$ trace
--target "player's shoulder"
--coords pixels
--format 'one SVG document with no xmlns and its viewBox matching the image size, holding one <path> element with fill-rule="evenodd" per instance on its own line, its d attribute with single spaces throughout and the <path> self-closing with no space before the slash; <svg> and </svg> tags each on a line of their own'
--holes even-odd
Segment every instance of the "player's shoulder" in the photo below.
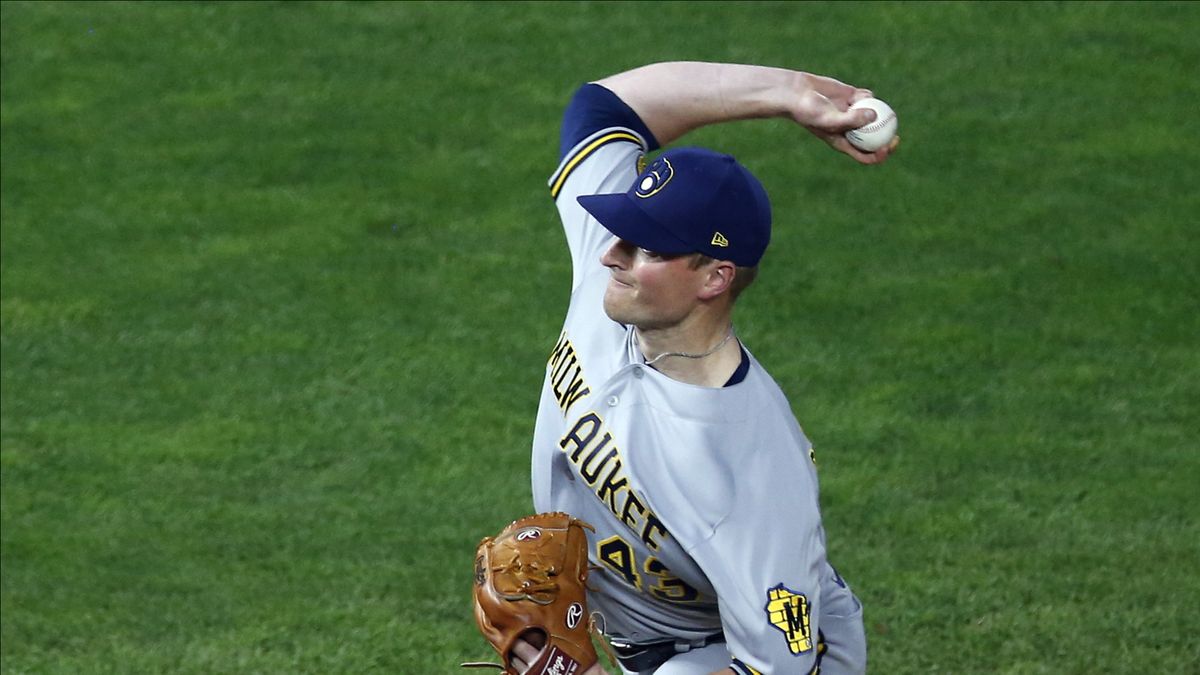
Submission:
<svg viewBox="0 0 1200 675">
<path fill-rule="evenodd" d="M 647 151 L 653 151 L 659 147 L 657 140 L 638 114 L 616 94 L 600 84 L 586 83 L 577 89 L 564 111 L 560 130 L 559 147 L 560 162 L 572 154 L 582 142 L 600 132 L 620 130 L 626 132 L 623 140 L 639 144 Z"/>
<path fill-rule="evenodd" d="M 800 425 L 789 399 L 779 384 L 762 365 L 746 350 L 751 362 L 745 379 L 737 386 L 742 388 L 745 406 L 752 412 L 752 422 L 743 429 L 743 446 L 735 468 L 739 474 L 769 480 L 780 472 L 802 468 L 808 460 L 811 444 Z"/>
<path fill-rule="evenodd" d="M 749 359 L 750 364 L 745 381 L 749 383 L 747 395 L 756 401 L 755 405 L 760 408 L 768 403 L 776 407 L 781 407 L 790 412 L 790 406 L 787 396 L 780 385 L 749 349 L 743 347 Z"/>
<path fill-rule="evenodd" d="M 597 163 L 619 166 L 635 162 L 645 154 L 658 148 L 658 142 L 639 116 L 613 92 L 598 84 L 588 83 L 578 88 L 564 112 L 560 132 L 558 166 L 548 182 L 553 198 L 557 199 L 568 181 L 587 165 Z"/>
</svg>

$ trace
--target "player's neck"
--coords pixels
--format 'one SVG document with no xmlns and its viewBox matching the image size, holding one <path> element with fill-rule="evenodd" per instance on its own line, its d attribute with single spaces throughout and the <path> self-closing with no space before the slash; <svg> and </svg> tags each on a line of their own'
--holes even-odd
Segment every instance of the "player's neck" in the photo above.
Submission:
<svg viewBox="0 0 1200 675">
<path fill-rule="evenodd" d="M 703 326 L 676 326 L 659 329 L 634 328 L 639 350 L 650 366 L 675 380 L 700 386 L 721 387 L 726 383 L 740 364 L 741 354 L 739 342 L 733 335 L 732 325 L 727 315 L 721 322 Z"/>
</svg>

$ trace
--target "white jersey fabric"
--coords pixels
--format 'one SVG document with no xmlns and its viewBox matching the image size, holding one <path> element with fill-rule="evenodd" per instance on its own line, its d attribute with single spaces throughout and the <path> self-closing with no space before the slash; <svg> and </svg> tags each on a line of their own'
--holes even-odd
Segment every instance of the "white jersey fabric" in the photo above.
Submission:
<svg viewBox="0 0 1200 675">
<path fill-rule="evenodd" d="M 550 183 L 573 260 L 572 291 L 566 321 L 548 359 L 533 442 L 532 487 L 537 511 L 564 511 L 595 526 L 589 538 L 592 572 L 589 603 L 607 634 L 638 644 L 672 639 L 694 641 L 723 632 L 734 670 L 743 673 L 856 673 L 865 671 L 866 650 L 860 603 L 827 561 L 818 501 L 817 477 L 809 443 L 778 386 L 748 351 L 749 369 L 743 381 L 718 389 L 677 382 L 647 365 L 635 344 L 633 329 L 608 319 L 601 304 L 610 273 L 598 260 L 615 238 L 577 203 L 576 196 L 627 191 L 648 146 L 642 135 L 630 128 L 610 127 L 596 130 L 566 152 Z"/>
</svg>

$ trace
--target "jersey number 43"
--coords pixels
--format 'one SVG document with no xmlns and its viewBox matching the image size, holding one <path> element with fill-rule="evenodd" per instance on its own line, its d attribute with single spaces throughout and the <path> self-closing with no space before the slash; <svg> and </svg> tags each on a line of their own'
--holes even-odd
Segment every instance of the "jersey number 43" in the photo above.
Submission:
<svg viewBox="0 0 1200 675">
<path fill-rule="evenodd" d="M 679 603 L 692 603 L 700 598 L 697 590 L 671 573 L 669 569 L 655 557 L 647 557 L 640 567 L 646 576 L 639 574 L 639 567 L 633 547 L 619 536 L 615 535 L 597 543 L 597 557 L 609 569 L 624 578 L 627 583 L 662 600 Z"/>
</svg>

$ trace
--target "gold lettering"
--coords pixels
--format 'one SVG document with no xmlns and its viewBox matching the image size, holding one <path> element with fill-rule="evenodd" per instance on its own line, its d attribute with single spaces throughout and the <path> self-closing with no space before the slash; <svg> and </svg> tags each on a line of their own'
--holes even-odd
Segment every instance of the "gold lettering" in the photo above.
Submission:
<svg viewBox="0 0 1200 675">
<path fill-rule="evenodd" d="M 632 490 L 628 490 L 626 496 L 621 513 L 619 515 L 620 520 L 635 531 L 640 526 L 636 517 L 645 514 L 645 507 L 640 501 Z M 631 515 L 631 507 L 637 511 L 637 516 Z"/>
<path fill-rule="evenodd" d="M 658 542 L 654 541 L 653 536 L 655 529 L 664 535 L 668 534 L 662 522 L 652 513 L 648 513 L 645 518 L 645 525 L 641 534 L 642 541 L 653 550 L 657 551 L 660 547 Z"/>
<path fill-rule="evenodd" d="M 577 463 L 580 452 L 589 445 L 601 426 L 601 419 L 594 413 L 589 413 L 580 418 L 572 429 L 559 442 L 560 447 L 565 452 L 569 443 L 574 443 L 576 449 L 571 454 L 572 461 Z M 584 433 L 585 425 L 588 429 Z"/>
<path fill-rule="evenodd" d="M 570 407 L 577 401 L 584 396 L 590 393 L 590 388 L 586 387 L 582 377 L 582 369 L 577 367 L 571 381 L 566 390 L 562 391 L 555 390 L 560 406 L 565 414 L 569 411 Z"/>
<path fill-rule="evenodd" d="M 552 351 L 549 361 L 551 370 L 549 379 L 551 389 L 564 415 L 568 412 L 572 405 L 580 399 L 590 393 L 590 389 L 586 384 L 583 375 L 583 369 L 573 346 L 564 332 Z M 562 386 L 569 381 L 566 387 Z"/>
<path fill-rule="evenodd" d="M 579 476 L 593 489 L 597 497 L 609 510 L 650 548 L 656 551 L 660 548 L 659 538 L 670 536 L 662 521 L 642 502 L 630 486 L 620 450 L 615 444 L 612 434 L 604 428 L 604 420 L 594 411 L 589 411 L 576 420 L 572 427 L 559 441 L 560 448 L 575 466 Z"/>
<path fill-rule="evenodd" d="M 567 338 L 565 330 L 561 335 L 552 352 L 549 361 L 552 366 L 557 366 L 562 359 L 567 350 L 571 350 L 571 344 Z"/>
<path fill-rule="evenodd" d="M 618 513 L 617 501 L 616 501 L 618 493 L 622 490 L 627 489 L 628 479 L 621 473 L 622 465 L 621 459 L 618 457 L 608 475 L 596 490 L 596 494 L 602 501 L 606 501 L 609 508 L 615 515 Z"/>
<path fill-rule="evenodd" d="M 605 437 L 600 445 L 585 458 L 580 464 L 580 474 L 589 485 L 595 485 L 604 467 L 612 460 L 617 457 L 617 449 L 614 447 L 600 459 L 598 463 L 593 463 L 592 460 L 599 455 L 600 452 L 607 443 L 612 438 L 606 433 Z"/>
</svg>

